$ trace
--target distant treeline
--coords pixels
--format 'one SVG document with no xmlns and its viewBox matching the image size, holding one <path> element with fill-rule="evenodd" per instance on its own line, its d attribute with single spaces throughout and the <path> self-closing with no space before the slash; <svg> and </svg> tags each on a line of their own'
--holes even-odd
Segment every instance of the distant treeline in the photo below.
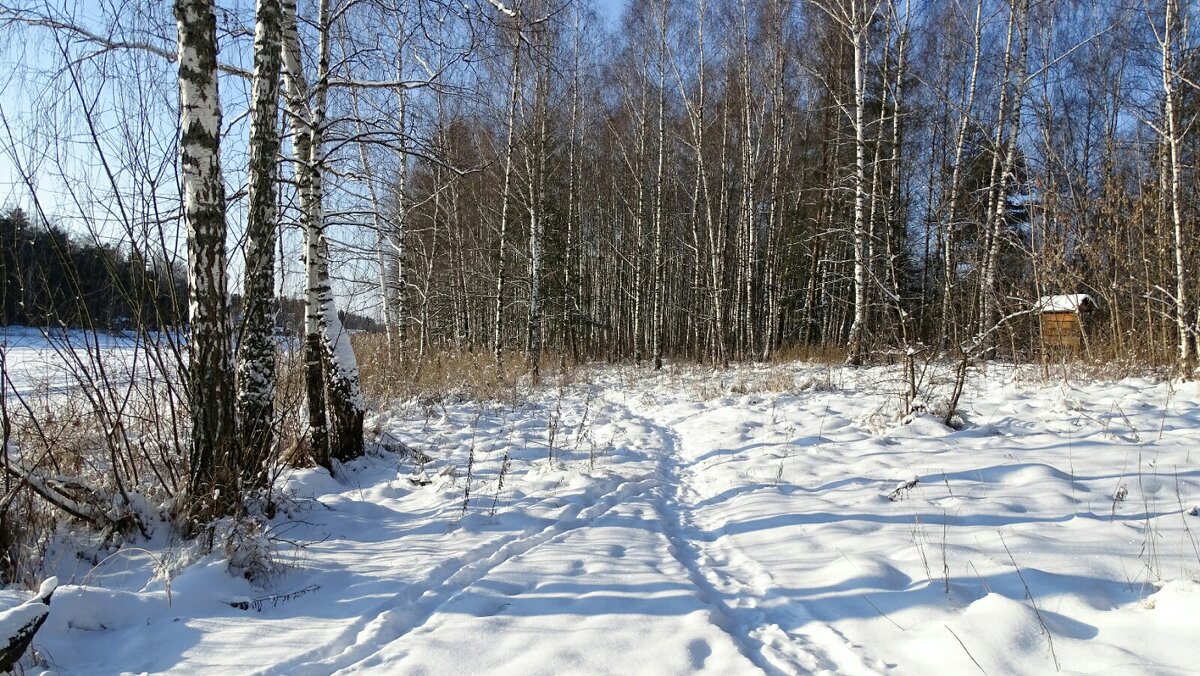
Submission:
<svg viewBox="0 0 1200 676">
<path fill-rule="evenodd" d="M 0 215 L 0 278 L 4 279 L 0 293 L 0 325 L 54 325 L 116 329 L 138 326 L 153 328 L 176 326 L 186 314 L 186 277 L 182 261 L 171 262 L 146 256 L 135 249 L 102 243 L 95 239 L 75 236 L 54 223 L 32 224 L 21 209 L 14 209 Z"/>
<path fill-rule="evenodd" d="M 15 208 L 0 214 L 0 326 L 16 325 L 80 327 L 117 330 L 139 327 L 154 329 L 184 326 L 187 322 L 188 289 L 184 261 L 148 256 L 132 247 L 100 243 L 91 237 L 80 237 L 55 224 L 32 223 L 22 210 Z M 304 299 L 280 298 L 276 326 L 281 333 L 301 335 L 304 321 Z M 373 331 L 381 329 L 376 320 L 358 314 L 339 312 L 345 326 L 351 331 Z M 231 298 L 235 319 L 240 317 L 240 296 Z"/>
<path fill-rule="evenodd" d="M 278 305 L 276 324 L 277 330 L 291 336 L 303 336 L 305 308 L 305 301 L 301 298 L 282 297 L 277 299 Z M 338 314 L 343 325 L 348 331 L 357 332 L 380 332 L 385 329 L 380 322 L 373 318 L 340 310 Z M 232 310 L 236 321 L 240 321 L 241 313 L 241 298 L 235 293 L 232 298 Z"/>
</svg>

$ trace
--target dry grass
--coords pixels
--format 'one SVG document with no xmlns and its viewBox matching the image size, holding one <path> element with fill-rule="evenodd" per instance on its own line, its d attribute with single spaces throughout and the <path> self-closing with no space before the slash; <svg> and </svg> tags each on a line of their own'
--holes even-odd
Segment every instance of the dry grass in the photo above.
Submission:
<svg viewBox="0 0 1200 676">
<path fill-rule="evenodd" d="M 40 477 L 48 477 L 62 495 L 104 513 L 125 496 L 130 498 L 124 505 L 142 526 L 156 517 L 151 506 L 165 504 L 181 487 L 186 453 L 174 434 L 182 430 L 183 420 L 156 417 L 164 412 L 164 401 L 178 394 L 160 386 L 105 388 L 87 393 L 81 390 L 55 391 L 44 385 L 25 390 L 20 396 L 8 391 L 8 420 L 12 435 L 6 456 Z M 60 524 L 76 520 L 48 503 L 20 478 L 4 475 L 3 504 L 0 508 L 0 581 L 7 583 L 32 583 L 42 574 L 48 546 L 63 534 Z M 71 527 L 74 539 L 102 547 L 124 534 L 125 526 L 109 526 L 94 532 L 90 527 L 99 524 L 83 524 L 83 528 Z"/>
<path fill-rule="evenodd" d="M 389 350 L 385 336 L 374 334 L 359 334 L 353 338 L 364 396 L 374 402 L 406 401 L 415 399 L 430 402 L 453 398 L 487 401 L 515 401 L 524 389 L 532 385 L 529 364 L 525 357 L 514 351 L 505 352 L 499 365 L 490 350 L 475 351 L 451 348 L 427 350 L 423 356 L 410 349 L 406 355 Z M 557 354 L 546 353 L 539 362 L 543 381 L 566 384 L 572 380 L 578 364 Z"/>
</svg>

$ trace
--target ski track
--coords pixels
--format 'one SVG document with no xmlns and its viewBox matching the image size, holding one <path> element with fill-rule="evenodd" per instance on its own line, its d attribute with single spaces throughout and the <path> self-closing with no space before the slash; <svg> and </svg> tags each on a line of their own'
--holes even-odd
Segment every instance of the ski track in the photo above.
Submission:
<svg viewBox="0 0 1200 676">
<path fill-rule="evenodd" d="M 781 628 L 811 618 L 804 608 L 793 602 L 783 609 L 762 607 L 771 587 L 771 577 L 757 562 L 734 545 L 722 542 L 721 528 L 717 528 L 718 537 L 705 537 L 709 524 L 698 527 L 692 509 L 703 502 L 693 486 L 698 470 L 682 463 L 686 443 L 676 426 L 705 412 L 667 421 L 636 413 L 617 391 L 604 392 L 603 400 L 622 409 L 622 419 L 642 425 L 655 440 L 656 460 L 651 476 L 620 480 L 616 487 L 586 506 L 573 505 L 557 522 L 543 529 L 489 543 L 485 551 L 467 562 L 453 561 L 420 581 L 406 585 L 396 595 L 376 607 L 326 645 L 254 673 L 328 674 L 367 664 L 390 645 L 423 628 L 443 608 L 502 566 L 519 564 L 522 556 L 588 527 L 628 501 L 649 494 L 670 554 L 682 568 L 698 599 L 708 608 L 713 623 L 748 661 L 770 676 L 826 672 L 870 672 L 856 647 L 824 624 L 802 636 Z"/>
<path fill-rule="evenodd" d="M 309 655 L 290 664 L 271 668 L 298 674 L 332 673 L 368 661 L 390 644 L 423 627 L 440 610 L 499 567 L 517 562 L 525 554 L 596 522 L 624 502 L 649 491 L 672 557 L 682 566 L 700 601 L 709 607 L 714 625 L 728 636 L 741 654 L 766 674 L 777 675 L 827 672 L 872 672 L 857 647 L 827 625 L 818 623 L 804 635 L 789 632 L 782 627 L 813 619 L 797 600 L 780 609 L 762 607 L 771 587 L 771 577 L 756 560 L 731 543 L 723 542 L 723 527 L 716 527 L 717 537 L 706 537 L 710 524 L 697 527 L 692 509 L 703 501 L 694 486 L 699 469 L 684 464 L 685 442 L 677 425 L 704 414 L 704 410 L 671 421 L 640 415 L 610 390 L 602 399 L 623 409 L 622 419 L 644 425 L 657 440 L 658 454 L 653 478 L 625 481 L 591 505 L 541 531 L 509 539 L 450 574 L 412 585 L 376 613 L 372 620 L 346 630 L 333 649 L 323 649 L 324 657 Z M 422 589 L 429 590 L 412 599 Z"/>
<path fill-rule="evenodd" d="M 847 673 L 851 661 L 855 672 L 871 672 L 852 644 L 831 628 L 821 624 L 822 645 L 785 631 L 779 623 L 791 624 L 797 619 L 810 620 L 811 616 L 794 600 L 781 612 L 761 607 L 772 586 L 771 577 L 758 562 L 735 545 L 721 543 L 724 527 L 715 528 L 722 535 L 707 537 L 702 534 L 712 531 L 707 523 L 698 528 L 692 511 L 703 502 L 694 485 L 697 470 L 682 463 L 686 446 L 678 425 L 703 415 L 705 410 L 669 421 L 647 418 L 626 407 L 628 418 L 639 420 L 655 429 L 663 441 L 658 468 L 660 497 L 658 504 L 673 555 L 686 569 L 701 598 L 714 609 L 718 627 L 729 634 L 744 656 L 766 673 L 772 675 L 830 672 Z M 724 554 L 725 563 L 720 563 L 714 554 Z"/>
</svg>

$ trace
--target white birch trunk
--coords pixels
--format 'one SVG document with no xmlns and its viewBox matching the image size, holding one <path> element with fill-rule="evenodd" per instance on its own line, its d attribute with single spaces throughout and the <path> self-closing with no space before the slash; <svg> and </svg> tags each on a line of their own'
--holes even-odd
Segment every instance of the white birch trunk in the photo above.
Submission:
<svg viewBox="0 0 1200 676">
<path fill-rule="evenodd" d="M 1182 36 L 1175 35 L 1182 27 L 1178 0 L 1166 0 L 1163 32 L 1160 40 L 1164 122 L 1162 131 L 1168 158 L 1168 172 L 1170 213 L 1172 224 L 1175 277 L 1174 311 L 1178 344 L 1178 367 L 1182 375 L 1186 378 L 1191 376 L 1196 367 L 1196 360 L 1192 344 L 1192 328 L 1189 323 L 1189 315 L 1187 291 L 1187 270 L 1185 262 L 1184 218 L 1181 201 L 1181 191 L 1182 177 L 1180 149 L 1182 139 L 1178 119 L 1178 85 L 1180 81 L 1175 53 Z"/>
<path fill-rule="evenodd" d="M 321 464 L 332 468 L 331 459 L 347 460 L 362 454 L 362 419 L 365 408 L 359 388 L 357 364 L 348 333 L 340 323 L 328 273 L 328 244 L 324 234 L 322 130 L 324 124 L 329 58 L 328 28 L 329 0 L 319 2 L 320 45 L 317 86 L 310 91 L 301 60 L 295 0 L 284 0 L 284 47 L 283 56 L 289 113 L 294 132 L 294 147 L 302 224 L 305 234 L 306 304 L 306 361 L 311 435 L 314 456 Z"/>
<path fill-rule="evenodd" d="M 238 407 L 241 418 L 243 445 L 242 473 L 245 480 L 259 488 L 267 481 L 266 463 L 271 456 L 274 442 L 275 352 L 274 322 L 275 312 L 275 249 L 277 238 L 277 221 L 275 169 L 280 143 L 277 119 L 281 64 L 282 8 L 279 0 L 257 0 L 256 15 L 248 192 L 247 243 L 244 288 L 244 323 L 239 354 L 238 388 Z"/>
<path fill-rule="evenodd" d="M 661 369 L 663 364 L 664 336 L 663 322 L 665 285 L 664 278 L 664 216 L 663 211 L 664 189 L 664 166 L 666 150 L 665 119 L 666 110 L 665 101 L 666 91 L 665 86 L 667 50 L 666 40 L 668 13 L 668 3 L 664 0 L 660 6 L 661 11 L 659 31 L 658 132 L 657 164 L 655 182 L 654 230 L 654 243 L 653 262 L 654 268 L 652 318 L 651 326 L 652 336 L 652 350 L 655 371 Z"/>
<path fill-rule="evenodd" d="M 504 333 L 503 329 L 504 299 L 504 292 L 506 281 L 505 251 L 507 242 L 508 219 L 511 199 L 516 114 L 519 93 L 521 29 L 519 13 L 516 24 L 517 34 L 514 41 L 510 88 L 507 117 L 507 136 L 505 152 L 501 215 L 497 248 L 497 269 L 495 283 L 495 302 L 493 345 L 494 359 L 498 370 L 501 365 Z"/>
<path fill-rule="evenodd" d="M 862 363 L 864 355 L 864 335 L 866 330 L 867 288 L 865 248 L 866 228 L 866 183 L 865 72 L 866 31 L 869 23 L 864 7 L 861 12 L 859 2 L 855 0 L 853 4 L 850 31 L 853 43 L 854 75 L 854 103 L 855 163 L 854 185 L 853 262 L 854 313 L 847 343 L 847 363 L 857 365 Z"/>
<path fill-rule="evenodd" d="M 220 161 L 221 108 L 218 94 L 216 24 L 212 0 L 177 0 L 174 10 L 178 34 L 179 92 L 181 133 L 180 146 L 184 219 L 187 227 L 188 277 L 190 287 L 188 353 L 188 384 L 191 425 L 190 465 L 187 486 L 190 515 L 200 520 L 225 510 L 236 497 L 235 480 L 238 464 L 233 361 L 226 275 L 227 263 L 226 250 L 225 192 Z"/>
<path fill-rule="evenodd" d="M 946 219 L 943 225 L 943 252 L 942 327 L 942 348 L 947 347 L 951 340 L 957 341 L 953 319 L 952 300 L 954 293 L 957 259 L 954 254 L 957 223 L 962 159 L 966 143 L 968 127 L 974 105 L 981 54 L 983 0 L 979 0 L 976 6 L 972 66 L 964 102 L 959 116 L 954 151 L 954 157 L 946 203 Z"/>
<path fill-rule="evenodd" d="M 1015 0 L 1010 19 L 1009 44 L 1005 60 L 1005 90 L 1011 89 L 1010 108 L 1004 109 L 1004 96 L 1001 100 L 1002 108 L 1001 119 L 997 126 L 995 153 L 1001 158 L 998 174 L 994 171 L 991 204 L 984 255 L 980 297 L 979 337 L 988 344 L 994 343 L 997 318 L 996 281 L 999 254 L 1003 243 L 1008 183 L 1013 174 L 1016 159 L 1017 141 L 1019 135 L 1028 57 L 1028 29 L 1029 11 L 1028 0 Z M 1010 85 L 1009 64 L 1012 52 L 1011 37 L 1014 23 L 1018 34 L 1020 54 L 1017 59 L 1016 73 Z"/>
</svg>

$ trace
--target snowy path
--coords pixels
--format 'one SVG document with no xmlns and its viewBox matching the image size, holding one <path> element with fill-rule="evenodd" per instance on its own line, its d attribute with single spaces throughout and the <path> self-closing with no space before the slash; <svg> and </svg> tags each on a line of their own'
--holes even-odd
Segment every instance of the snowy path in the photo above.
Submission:
<svg viewBox="0 0 1200 676">
<path fill-rule="evenodd" d="M 544 392 L 534 402 L 480 407 L 468 402 L 399 412 L 374 424 L 431 453 L 428 487 L 408 481 L 412 466 L 390 455 L 356 462 L 337 481 L 313 469 L 288 480 L 294 506 L 274 524 L 284 569 L 266 590 L 229 576 L 219 555 L 199 560 L 173 578 L 169 592 L 151 559 L 133 552 L 115 557 L 87 577 L 86 585 L 64 585 L 40 642 L 61 673 L 1190 673 L 1200 663 L 1200 522 L 1185 509 L 1200 501 L 1200 472 L 1190 456 L 1200 423 L 1196 390 L 1174 391 L 1145 381 L 1066 387 L 991 381 L 970 391 L 972 426 L 956 433 L 923 416 L 904 425 L 887 416 L 891 396 L 885 371 L 846 372 L 836 382 L 812 383 L 815 367 L 796 367 L 793 393 L 736 394 L 747 387 L 726 382 L 714 394 L 703 371 L 663 377 L 607 369 L 592 384 Z M 224 601 L 320 587 L 257 612 L 232 609 Z M 84 567 L 60 564 L 60 576 L 82 582 Z"/>
</svg>

